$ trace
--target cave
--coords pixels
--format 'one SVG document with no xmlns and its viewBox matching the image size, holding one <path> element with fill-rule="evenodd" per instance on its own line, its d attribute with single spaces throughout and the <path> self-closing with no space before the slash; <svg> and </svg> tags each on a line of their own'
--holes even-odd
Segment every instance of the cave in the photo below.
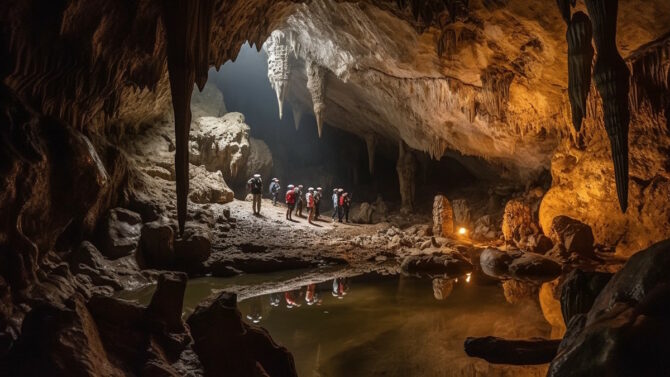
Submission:
<svg viewBox="0 0 670 377">
<path fill-rule="evenodd" d="M 670 2 L 663 0 L 228 0 L 30 1 L 7 0 L 0 4 L 0 376 L 663 376 L 670 368 L 670 155 Z"/>
</svg>

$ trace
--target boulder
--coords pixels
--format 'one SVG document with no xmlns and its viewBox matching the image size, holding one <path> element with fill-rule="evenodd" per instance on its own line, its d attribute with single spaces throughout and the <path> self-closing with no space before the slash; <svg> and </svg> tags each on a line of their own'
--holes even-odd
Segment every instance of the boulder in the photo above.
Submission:
<svg viewBox="0 0 670 377">
<path fill-rule="evenodd" d="M 68 255 L 68 262 L 70 267 L 70 271 L 74 274 L 82 274 L 88 276 L 92 283 L 96 285 L 109 286 L 115 290 L 119 290 L 123 288 L 119 281 L 119 277 L 113 269 L 107 268 L 104 262 L 104 258 L 94 245 L 87 241 L 83 241 L 79 246 Z"/>
<path fill-rule="evenodd" d="M 372 223 L 372 216 L 374 211 L 372 206 L 368 202 L 363 202 L 358 205 L 354 205 L 351 211 L 350 218 L 352 222 L 362 224 L 368 224 Z"/>
<path fill-rule="evenodd" d="M 503 214 L 502 231 L 506 241 L 518 241 L 534 233 L 532 226 L 532 217 L 530 207 L 520 200 L 509 200 L 506 205 Z"/>
<path fill-rule="evenodd" d="M 189 198 L 192 202 L 200 204 L 214 203 L 223 204 L 231 202 L 234 198 L 234 192 L 229 188 L 224 179 L 221 171 L 212 172 L 208 171 L 202 166 L 198 166 L 190 165 L 189 175 L 190 179 Z"/>
<path fill-rule="evenodd" d="M 550 238 L 542 234 L 535 234 L 537 235 L 532 235 L 527 238 L 527 246 L 529 251 L 540 254 L 545 254 L 552 249 L 554 245 Z"/>
<path fill-rule="evenodd" d="M 548 373 L 548 377 L 579 376 L 655 376 L 666 375 L 670 367 L 670 361 L 667 357 L 670 352 L 670 327 L 667 322 L 670 311 L 670 273 L 670 240 L 665 240 L 633 255 L 619 272 L 612 277 L 595 299 L 587 314 L 573 314 L 568 323 L 568 329 L 559 348 L 559 352 L 552 362 Z M 589 305 L 572 305 L 572 307 L 584 307 Z"/>
<path fill-rule="evenodd" d="M 175 260 L 177 264 L 184 264 L 186 266 L 206 261 L 209 257 L 211 253 L 211 235 L 209 229 L 205 226 L 194 224 L 192 224 L 185 229 L 183 234 L 175 239 L 174 244 L 174 248 Z"/>
<path fill-rule="evenodd" d="M 517 251 L 506 252 L 492 248 L 487 248 L 480 254 L 480 264 L 483 272 L 490 276 L 502 279 L 512 279 L 521 280 L 539 283 L 553 280 L 559 276 L 561 272 L 561 265 L 552 259 L 539 254 Z"/>
<path fill-rule="evenodd" d="M 278 346 L 264 329 L 245 323 L 237 307 L 237 298 L 235 294 L 223 292 L 212 296 L 198 305 L 187 321 L 194 340 L 193 348 L 202 363 L 206 376 L 230 375 L 235 376 L 251 376 L 262 375 L 291 377 L 297 375 L 293 357 L 284 347 Z"/>
<path fill-rule="evenodd" d="M 413 255 L 406 257 L 401 264 L 401 270 L 406 273 L 413 274 L 425 274 L 433 276 L 442 275 L 449 277 L 457 277 L 472 272 L 473 265 L 457 252 L 450 252 L 448 253 L 440 253 Z"/>
<path fill-rule="evenodd" d="M 99 230 L 99 240 L 100 250 L 105 257 L 112 259 L 119 258 L 130 254 L 137 249 L 140 236 L 142 218 L 138 213 L 122 208 L 115 208 L 110 210 L 103 221 Z"/>
<path fill-rule="evenodd" d="M 141 257 L 139 261 L 141 265 L 150 267 L 163 268 L 172 266 L 175 260 L 174 247 L 174 232 L 171 224 L 164 220 L 158 220 L 144 224 L 141 231 L 140 243 Z"/>
<path fill-rule="evenodd" d="M 220 117 L 204 117 L 196 118 L 192 125 L 190 136 L 190 151 L 189 155 L 191 164 L 196 165 L 203 165 L 209 172 L 221 171 L 225 180 L 231 182 L 242 175 L 250 153 L 249 127 L 245 122 L 245 117 L 240 113 L 232 112 Z"/>
<path fill-rule="evenodd" d="M 432 212 L 433 220 L 433 236 L 451 236 L 454 232 L 454 216 L 452 207 L 446 196 L 442 195 L 437 195 L 434 199 Z"/>
<path fill-rule="evenodd" d="M 556 355 L 559 346 L 560 340 L 549 340 L 540 338 L 522 339 L 507 339 L 490 336 L 485 337 L 468 337 L 464 344 L 465 351 L 468 356 L 481 358 L 493 364 L 530 365 L 544 364 L 550 362 Z"/>
<path fill-rule="evenodd" d="M 373 210 L 370 223 L 375 224 L 385 221 L 388 214 L 388 206 L 383 200 L 381 196 L 377 196 L 376 201 L 370 204 Z"/>
<path fill-rule="evenodd" d="M 191 103 L 192 119 L 197 119 L 201 117 L 221 117 L 227 113 L 222 91 L 217 88 L 216 84 L 210 83 L 206 84 L 201 92 L 198 88 L 194 88 L 191 98 Z"/>
<path fill-rule="evenodd" d="M 61 306 L 45 302 L 37 305 L 28 313 L 23 321 L 21 333 L 10 353 L 8 359 L 8 375 L 15 376 L 126 376 L 125 372 L 120 369 L 110 360 L 101 340 L 94 320 L 84 303 L 83 296 L 76 294 Z"/>
<path fill-rule="evenodd" d="M 567 324 L 576 315 L 588 313 L 597 297 L 612 277 L 611 273 L 591 271 L 584 271 L 577 269 L 566 275 L 562 284 L 560 294 L 560 306 L 563 321 Z"/>
<path fill-rule="evenodd" d="M 591 227 L 575 219 L 565 216 L 558 216 L 553 219 L 549 235 L 553 242 L 563 246 L 565 250 L 568 254 L 577 254 L 583 257 L 592 258 L 594 255 L 594 236 Z"/>
</svg>

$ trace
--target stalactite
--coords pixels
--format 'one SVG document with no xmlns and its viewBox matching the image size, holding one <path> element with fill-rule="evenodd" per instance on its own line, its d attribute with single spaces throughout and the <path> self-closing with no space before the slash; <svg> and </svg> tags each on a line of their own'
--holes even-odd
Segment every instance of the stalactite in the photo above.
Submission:
<svg viewBox="0 0 670 377">
<path fill-rule="evenodd" d="M 586 113 L 586 103 L 591 83 L 591 68 L 594 52 L 591 42 L 592 36 L 592 29 L 591 22 L 587 15 L 582 12 L 577 12 L 573 16 L 568 25 L 566 36 L 568 47 L 568 69 L 569 79 L 568 90 L 572 113 L 572 120 L 574 128 L 578 133 L 581 128 L 583 118 Z"/>
<path fill-rule="evenodd" d="M 209 38 L 212 18 L 212 12 L 214 0 L 174 0 L 165 4 L 163 11 L 163 17 L 167 42 L 167 55 L 170 86 L 175 122 L 175 137 L 176 141 L 175 164 L 177 199 L 177 210 L 180 233 L 183 233 L 187 214 L 187 202 L 189 187 L 189 160 L 188 141 L 191 119 L 190 101 L 195 81 L 198 80 L 198 85 L 204 87 L 208 65 Z M 204 71 L 205 77 L 201 76 Z"/>
<path fill-rule="evenodd" d="M 659 114 L 666 110 L 666 118 L 670 117 L 670 32 L 657 40 L 646 45 L 642 46 L 628 57 L 629 65 L 631 69 L 631 83 L 630 102 L 635 112 L 639 112 L 643 103 L 648 103 L 653 114 Z"/>
<path fill-rule="evenodd" d="M 514 77 L 514 73 L 504 68 L 493 66 L 488 66 L 481 75 L 481 79 L 483 86 L 482 91 L 480 95 L 481 101 L 488 113 L 492 116 L 500 120 L 505 120 L 505 113 L 509 99 L 509 89 Z"/>
<path fill-rule="evenodd" d="M 303 110 L 297 105 L 292 105 L 293 120 L 296 132 L 299 129 L 303 114 Z"/>
<path fill-rule="evenodd" d="M 375 160 L 375 150 L 377 142 L 377 137 L 373 134 L 367 134 L 365 137 L 366 146 L 367 148 L 368 162 L 369 172 L 371 175 L 374 174 Z"/>
<path fill-rule="evenodd" d="M 326 76 L 327 72 L 325 68 L 312 61 L 306 63 L 307 84 L 307 88 L 312 98 L 314 114 L 316 118 L 319 138 L 322 136 L 323 121 L 324 121 L 326 105 L 326 98 L 325 94 L 327 77 Z"/>
<path fill-rule="evenodd" d="M 288 91 L 290 75 L 289 52 L 289 47 L 285 33 L 279 30 L 276 30 L 272 32 L 270 37 L 266 44 L 266 48 L 268 55 L 268 78 L 272 87 L 276 93 L 279 110 L 279 118 L 282 119 L 283 115 L 283 103 Z"/>
<path fill-rule="evenodd" d="M 618 0 L 585 0 L 586 5 L 593 22 L 594 36 L 597 52 L 596 60 L 593 71 L 595 85 L 602 98 L 603 103 L 604 125 L 610 140 L 618 198 L 622 212 L 626 212 L 628 199 L 628 134 L 630 115 L 628 100 L 630 71 L 618 51 L 616 45 L 616 26 L 618 7 Z"/>
<path fill-rule="evenodd" d="M 568 24 L 570 23 L 570 14 L 571 16 L 570 7 L 574 7 L 576 3 L 576 0 L 557 0 L 557 4 L 562 16 L 567 25 Z"/>
</svg>

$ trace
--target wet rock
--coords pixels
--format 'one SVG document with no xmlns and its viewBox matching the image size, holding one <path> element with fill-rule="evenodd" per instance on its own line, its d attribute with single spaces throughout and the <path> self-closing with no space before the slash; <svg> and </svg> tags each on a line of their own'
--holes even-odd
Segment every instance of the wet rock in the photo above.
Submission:
<svg viewBox="0 0 670 377">
<path fill-rule="evenodd" d="M 173 265 L 175 259 L 174 246 L 174 232 L 171 224 L 163 220 L 159 220 L 144 224 L 141 231 L 140 244 L 141 256 L 140 260 L 141 264 L 146 266 L 160 268 L 168 267 Z"/>
<path fill-rule="evenodd" d="M 156 290 L 146 311 L 145 315 L 154 337 L 156 337 L 170 360 L 176 360 L 181 352 L 190 343 L 191 339 L 186 329 L 185 324 L 182 318 L 183 298 L 188 278 L 186 274 L 174 272 L 166 272 L 159 276 Z"/>
<path fill-rule="evenodd" d="M 432 280 L 433 293 L 436 300 L 443 300 L 449 297 L 453 291 L 454 285 L 454 279 L 436 278 Z"/>
<path fill-rule="evenodd" d="M 244 376 L 262 375 L 261 371 L 270 376 L 297 376 L 293 357 L 284 347 L 278 346 L 264 329 L 246 324 L 242 319 L 241 314 L 236 306 L 237 298 L 235 294 L 224 292 L 211 297 L 199 305 L 188 319 L 188 323 L 194 340 L 193 348 L 201 361 L 207 376 L 225 375 Z"/>
<path fill-rule="evenodd" d="M 438 253 L 418 255 L 411 255 L 405 258 L 401 264 L 401 268 L 403 272 L 411 274 L 426 274 L 434 276 L 439 275 L 445 275 L 449 277 L 456 277 L 464 275 L 472 271 L 472 264 L 456 252 Z"/>
<path fill-rule="evenodd" d="M 542 234 L 535 234 L 537 235 L 532 235 L 527 238 L 527 246 L 529 251 L 540 254 L 545 254 L 552 249 L 554 245 L 550 238 Z"/>
<path fill-rule="evenodd" d="M 554 243 L 558 244 L 564 247 L 565 251 L 569 254 L 577 254 L 583 257 L 590 258 L 594 256 L 594 237 L 590 226 L 572 218 L 565 216 L 558 216 L 553 219 L 549 235 Z"/>
<path fill-rule="evenodd" d="M 206 261 L 209 257 L 211 253 L 211 237 L 209 229 L 204 226 L 199 226 L 193 223 L 190 227 L 186 228 L 183 235 L 175 239 L 174 243 L 175 263 L 181 266 L 181 265 L 188 266 Z"/>
<path fill-rule="evenodd" d="M 487 248 L 480 254 L 480 264 L 484 273 L 490 276 L 505 279 L 512 279 L 530 281 L 539 283 L 553 280 L 561 274 L 561 266 L 554 260 L 538 254 L 516 251 L 504 252 L 500 250 L 491 248 Z"/>
<path fill-rule="evenodd" d="M 565 277 L 561 287 L 560 300 L 560 306 L 563 320 L 567 325 L 574 316 L 580 314 L 586 314 L 591 308 L 596 298 L 612 277 L 611 273 L 598 272 L 592 271 L 587 272 L 577 269 L 572 271 Z"/>
<path fill-rule="evenodd" d="M 453 234 L 454 230 L 454 215 L 452 207 L 448 199 L 442 195 L 437 195 L 434 199 L 432 212 L 433 220 L 433 236 L 448 236 Z"/>
<path fill-rule="evenodd" d="M 118 368 L 109 358 L 99 336 L 96 325 L 81 296 L 75 295 L 62 306 L 59 306 L 45 302 L 35 306 L 26 316 L 23 322 L 21 334 L 9 356 L 10 370 L 9 375 L 34 376 L 126 376 L 125 372 Z"/>
<path fill-rule="evenodd" d="M 122 208 L 114 208 L 109 211 L 99 230 L 99 239 L 100 251 L 108 258 L 114 259 L 128 255 L 137 249 L 140 234 L 142 218 L 138 213 Z"/>
<path fill-rule="evenodd" d="M 497 364 L 528 365 L 544 364 L 550 362 L 555 356 L 559 346 L 560 340 L 549 340 L 540 338 L 522 339 L 516 339 L 512 340 L 490 336 L 477 338 L 471 337 L 467 338 L 464 345 L 465 351 L 468 356 L 481 358 L 491 363 Z"/>
<path fill-rule="evenodd" d="M 529 206 L 520 200 L 509 200 L 506 205 L 503 214 L 502 231 L 506 241 L 518 241 L 532 234 L 533 234 L 531 210 Z"/>
<path fill-rule="evenodd" d="M 568 324 L 568 330 L 560 346 L 559 353 L 550 365 L 548 377 L 605 375 L 610 376 L 655 376 L 664 375 L 670 367 L 670 360 L 664 356 L 670 353 L 670 326 L 666 323 L 670 312 L 668 304 L 670 300 L 670 276 L 667 272 L 670 268 L 670 239 L 654 245 L 632 256 L 621 270 L 613 276 L 595 299 L 587 315 L 579 314 L 573 315 Z"/>
<path fill-rule="evenodd" d="M 94 245 L 87 241 L 83 241 L 78 247 L 69 254 L 68 261 L 72 274 L 82 274 L 88 276 L 92 284 L 97 285 L 110 286 L 115 290 L 119 290 L 123 288 L 119 281 L 120 279 L 118 275 L 113 269 L 107 268 L 104 258 Z"/>
<path fill-rule="evenodd" d="M 508 303 L 515 304 L 527 300 L 534 300 L 538 294 L 539 288 L 536 284 L 532 283 L 515 280 L 505 280 L 502 285 L 505 298 Z"/>
</svg>

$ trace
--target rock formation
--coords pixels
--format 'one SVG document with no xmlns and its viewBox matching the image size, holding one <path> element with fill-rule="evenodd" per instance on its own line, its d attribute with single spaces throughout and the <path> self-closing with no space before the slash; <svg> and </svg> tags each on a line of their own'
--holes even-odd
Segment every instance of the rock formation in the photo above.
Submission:
<svg viewBox="0 0 670 377">
<path fill-rule="evenodd" d="M 315 115 L 317 123 L 319 137 L 321 138 L 326 106 L 326 97 L 325 93 L 326 89 L 326 69 L 318 65 L 317 63 L 311 61 L 306 64 L 307 88 L 310 93 L 312 99 L 314 115 Z"/>
<path fill-rule="evenodd" d="M 448 199 L 442 195 L 437 195 L 434 199 L 432 212 L 433 222 L 433 226 L 432 231 L 434 236 L 451 236 L 454 232 L 454 215 L 452 207 Z"/>
<path fill-rule="evenodd" d="M 416 177 L 417 161 L 413 152 L 402 141 L 399 143 L 398 154 L 398 158 L 396 166 L 398 177 L 401 200 L 401 211 L 410 212 L 413 210 L 414 206 L 416 186 Z"/>
<path fill-rule="evenodd" d="M 285 35 L 282 31 L 274 30 L 265 45 L 268 56 L 268 78 L 272 86 L 276 93 L 279 112 L 279 118 L 281 119 L 283 115 L 283 106 L 288 90 L 288 85 L 291 72 L 289 61 L 289 51 Z"/>
</svg>

